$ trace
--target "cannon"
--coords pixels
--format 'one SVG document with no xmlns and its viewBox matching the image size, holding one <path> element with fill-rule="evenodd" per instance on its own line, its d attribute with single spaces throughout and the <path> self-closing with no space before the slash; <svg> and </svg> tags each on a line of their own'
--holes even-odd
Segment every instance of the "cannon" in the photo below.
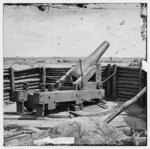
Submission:
<svg viewBox="0 0 150 149">
<path fill-rule="evenodd" d="M 105 94 L 105 90 L 103 88 L 102 90 L 101 71 L 101 64 L 98 62 L 101 57 L 107 49 L 109 47 L 109 43 L 105 40 L 95 51 L 83 60 L 79 60 L 79 62 L 69 70 L 58 80 L 56 81 L 54 85 L 50 85 L 48 90 L 44 90 L 39 92 L 33 92 L 31 97 L 31 91 L 29 97 L 32 102 L 32 108 L 30 104 L 29 108 L 32 109 L 36 109 L 36 116 L 41 116 L 43 117 L 45 115 L 45 111 L 47 111 L 56 109 L 57 105 L 61 104 L 70 103 L 74 105 L 76 107 L 81 107 L 76 109 L 78 109 L 82 108 L 83 102 L 87 101 L 89 102 L 93 100 L 94 99 L 102 100 L 103 99 Z M 29 91 L 24 91 L 26 94 L 25 98 L 26 97 L 25 101 L 29 100 L 27 95 Z M 20 98 L 17 90 L 16 92 L 18 100 Z"/>
<path fill-rule="evenodd" d="M 94 64 L 96 64 L 107 49 L 108 48 L 110 44 L 106 41 L 104 41 L 96 50 L 82 61 L 82 65 L 79 61 L 76 66 L 69 70 L 66 74 L 67 75 L 62 76 L 62 78 L 58 81 L 64 81 L 68 75 L 73 76 L 71 77 L 77 78 L 81 76 L 81 66 L 82 68 L 83 73 L 87 71 L 86 70 Z"/>
</svg>

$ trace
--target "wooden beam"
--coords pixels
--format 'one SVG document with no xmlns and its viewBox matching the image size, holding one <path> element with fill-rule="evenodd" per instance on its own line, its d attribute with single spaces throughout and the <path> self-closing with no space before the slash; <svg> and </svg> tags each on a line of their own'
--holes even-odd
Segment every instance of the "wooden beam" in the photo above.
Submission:
<svg viewBox="0 0 150 149">
<path fill-rule="evenodd" d="M 113 113 L 107 118 L 105 120 L 106 123 L 109 123 L 117 116 L 127 108 L 134 103 L 139 99 L 140 99 L 141 96 L 145 93 L 146 93 L 146 87 L 144 87 L 139 93 L 130 100 L 129 100 L 126 102 Z"/>
</svg>

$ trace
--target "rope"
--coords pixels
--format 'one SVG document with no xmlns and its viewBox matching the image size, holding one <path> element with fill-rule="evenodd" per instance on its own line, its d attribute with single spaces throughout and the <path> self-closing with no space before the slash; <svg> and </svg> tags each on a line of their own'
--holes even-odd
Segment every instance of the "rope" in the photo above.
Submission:
<svg viewBox="0 0 150 149">
<path fill-rule="evenodd" d="M 116 69 L 115 72 L 103 81 L 102 80 L 102 84 L 109 80 L 111 78 L 116 74 Z"/>
</svg>

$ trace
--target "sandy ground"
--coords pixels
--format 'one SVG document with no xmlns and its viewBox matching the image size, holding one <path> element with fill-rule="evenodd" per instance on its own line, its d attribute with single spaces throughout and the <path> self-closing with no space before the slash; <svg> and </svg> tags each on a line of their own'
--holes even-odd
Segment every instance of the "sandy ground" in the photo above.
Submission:
<svg viewBox="0 0 150 149">
<path fill-rule="evenodd" d="M 57 68 L 64 67 L 64 68 L 66 67 L 70 68 L 78 62 L 79 62 L 79 59 L 84 59 L 83 57 L 79 58 L 81 57 L 43 57 L 33 58 L 19 57 L 15 58 L 16 57 L 12 58 L 4 58 L 4 63 L 3 67 L 5 68 L 12 67 L 16 70 L 20 70 L 29 68 L 42 67 L 42 66 L 50 68 L 49 67 Z M 123 66 L 140 66 L 140 65 L 142 58 L 112 58 L 110 61 L 110 58 L 101 58 L 99 62 L 100 62 L 102 66 L 107 66 L 108 64 L 112 65 Z"/>
<path fill-rule="evenodd" d="M 37 128 L 40 130 L 47 130 L 47 129 L 56 127 L 58 125 L 63 123 L 64 122 L 68 122 L 76 118 L 69 119 L 71 118 L 51 118 L 47 116 L 43 118 L 40 118 L 36 119 L 35 116 L 31 115 L 18 115 L 16 112 L 16 104 L 14 103 L 11 104 L 7 105 L 4 105 L 4 126 L 6 130 L 3 132 L 7 133 L 9 131 L 6 129 L 10 128 L 9 133 L 15 131 L 14 127 L 18 128 L 22 127 L 22 129 L 25 128 L 35 129 Z M 132 129 L 136 130 L 140 132 L 145 130 L 146 129 L 146 125 L 145 116 L 143 112 L 143 109 L 138 106 L 135 104 L 131 106 L 128 109 L 123 112 L 110 123 L 111 125 L 116 127 L 116 128 L 121 130 L 128 135 L 130 131 L 127 129 Z M 99 112 L 103 113 L 107 112 L 107 114 L 99 116 L 102 121 L 106 119 L 112 112 L 113 110 L 123 104 L 124 103 L 120 101 L 114 102 L 107 101 L 108 109 L 104 109 L 102 108 L 97 105 L 91 105 L 85 106 L 81 112 L 82 113 L 90 113 L 90 114 Z M 11 140 L 6 142 L 6 145 L 11 146 L 19 144 Z M 69 113 L 67 112 L 59 112 L 57 114 L 62 115 L 66 115 Z M 97 118 L 95 116 L 91 116 L 94 118 L 94 117 Z M 20 138 L 22 136 L 21 134 Z"/>
</svg>

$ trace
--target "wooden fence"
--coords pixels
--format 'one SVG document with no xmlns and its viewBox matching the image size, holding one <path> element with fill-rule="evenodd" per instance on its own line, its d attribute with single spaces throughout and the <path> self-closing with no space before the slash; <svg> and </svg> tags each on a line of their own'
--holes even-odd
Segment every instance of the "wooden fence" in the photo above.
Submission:
<svg viewBox="0 0 150 149">
<path fill-rule="evenodd" d="M 140 67 L 130 67 L 132 66 L 127 67 L 115 66 L 108 65 L 102 67 L 102 75 L 103 87 L 105 90 L 105 92 L 107 99 L 114 100 L 127 100 L 131 98 L 139 92 L 146 84 L 146 76 L 144 72 L 143 73 Z M 12 67 L 8 68 L 5 68 L 3 72 L 4 78 L 4 100 L 11 100 L 13 97 L 13 91 L 16 89 L 22 90 L 23 88 L 23 83 L 28 82 L 29 84 L 29 89 L 39 89 L 39 86 L 41 83 L 46 84 L 46 88 L 47 88 L 49 83 L 55 83 L 55 81 L 61 78 L 61 76 L 65 74 L 70 68 L 44 68 L 46 67 L 38 68 L 32 68 L 24 70 L 15 71 Z M 107 78 L 112 75 L 112 77 L 106 81 Z"/>
</svg>

